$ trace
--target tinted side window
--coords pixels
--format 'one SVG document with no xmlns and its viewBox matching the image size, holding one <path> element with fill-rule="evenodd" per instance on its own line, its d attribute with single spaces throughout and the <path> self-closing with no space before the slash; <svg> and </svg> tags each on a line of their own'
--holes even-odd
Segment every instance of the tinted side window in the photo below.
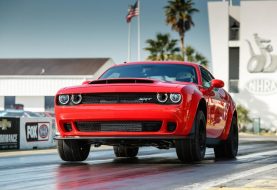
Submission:
<svg viewBox="0 0 277 190">
<path fill-rule="evenodd" d="M 201 84 L 205 87 L 209 88 L 210 87 L 210 83 L 213 78 L 211 74 L 209 72 L 202 68 L 199 69 L 201 70 L 202 82 L 204 84 Z"/>
<path fill-rule="evenodd" d="M 4 104 L 5 109 L 10 109 L 14 108 L 15 102 L 15 96 L 5 96 L 4 101 L 5 106 Z"/>
<path fill-rule="evenodd" d="M 54 96 L 45 96 L 45 111 L 53 111 L 54 109 Z"/>
</svg>

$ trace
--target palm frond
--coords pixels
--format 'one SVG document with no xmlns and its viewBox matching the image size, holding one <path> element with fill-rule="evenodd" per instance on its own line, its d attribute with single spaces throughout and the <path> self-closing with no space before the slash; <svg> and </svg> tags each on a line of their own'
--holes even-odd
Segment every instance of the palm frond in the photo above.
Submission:
<svg viewBox="0 0 277 190">
<path fill-rule="evenodd" d="M 171 39 L 170 34 L 166 34 L 158 33 L 155 39 L 150 39 L 146 40 L 146 42 L 148 45 L 148 46 L 144 48 L 144 49 L 150 53 L 150 54 L 147 59 L 155 61 L 156 60 L 171 60 L 174 55 L 175 57 L 175 54 L 179 53 L 180 49 L 177 47 L 176 47 L 178 40 L 174 39 Z"/>
</svg>

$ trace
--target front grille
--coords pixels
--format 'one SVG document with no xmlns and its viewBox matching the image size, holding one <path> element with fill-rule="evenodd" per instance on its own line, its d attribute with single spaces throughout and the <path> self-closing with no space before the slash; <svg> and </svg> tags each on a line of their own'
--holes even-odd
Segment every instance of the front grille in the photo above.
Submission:
<svg viewBox="0 0 277 190">
<path fill-rule="evenodd" d="M 125 104 L 130 103 L 134 104 L 147 103 L 158 103 L 156 99 L 156 93 L 98 93 L 95 94 L 83 94 L 82 103 L 83 104 Z"/>
<path fill-rule="evenodd" d="M 77 130 L 81 132 L 155 132 L 159 131 L 162 125 L 162 122 L 158 121 L 113 121 L 109 122 L 103 121 L 79 121 L 75 123 Z"/>
</svg>

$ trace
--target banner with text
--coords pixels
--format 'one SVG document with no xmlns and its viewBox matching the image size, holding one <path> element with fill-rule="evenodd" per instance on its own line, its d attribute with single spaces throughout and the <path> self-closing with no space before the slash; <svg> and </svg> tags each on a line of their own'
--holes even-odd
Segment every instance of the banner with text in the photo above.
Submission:
<svg viewBox="0 0 277 190">
<path fill-rule="evenodd" d="M 0 150 L 9 149 L 19 149 L 20 135 L 20 119 L 18 118 L 14 118 L 0 117 Z"/>
</svg>

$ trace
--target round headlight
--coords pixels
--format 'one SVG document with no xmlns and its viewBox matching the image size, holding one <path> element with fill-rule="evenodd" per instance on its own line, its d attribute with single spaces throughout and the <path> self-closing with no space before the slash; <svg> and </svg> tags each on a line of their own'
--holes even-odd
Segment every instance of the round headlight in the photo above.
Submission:
<svg viewBox="0 0 277 190">
<path fill-rule="evenodd" d="M 170 93 L 170 100 L 174 103 L 179 103 L 180 102 L 182 98 L 181 94 L 176 93 L 172 93 L 171 95 Z"/>
<path fill-rule="evenodd" d="M 168 95 L 165 93 L 158 93 L 157 96 L 157 100 L 161 103 L 165 103 L 168 99 Z"/>
<path fill-rule="evenodd" d="M 81 94 L 77 95 L 72 95 L 71 100 L 73 104 L 80 104 L 82 100 L 82 98 Z"/>
<path fill-rule="evenodd" d="M 68 104 L 70 99 L 69 95 L 59 95 L 58 99 L 60 104 L 64 105 Z"/>
</svg>

